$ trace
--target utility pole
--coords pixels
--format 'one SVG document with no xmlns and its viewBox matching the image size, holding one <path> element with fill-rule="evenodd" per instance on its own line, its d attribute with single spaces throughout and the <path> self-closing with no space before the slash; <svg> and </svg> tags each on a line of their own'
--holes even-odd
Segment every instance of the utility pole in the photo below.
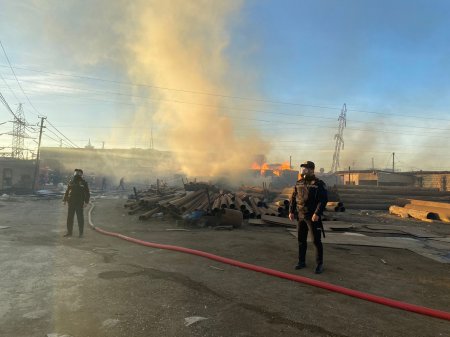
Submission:
<svg viewBox="0 0 450 337">
<path fill-rule="evenodd" d="M 151 136 L 150 147 L 153 151 L 154 148 L 153 139 L 153 129 L 151 126 Z"/>
<path fill-rule="evenodd" d="M 42 134 L 44 126 L 43 126 L 45 118 L 47 117 L 41 117 L 40 131 L 36 159 L 35 171 L 34 176 L 32 190 L 33 194 L 35 192 L 37 176 L 38 176 L 39 170 L 40 151 L 41 142 Z"/>
<path fill-rule="evenodd" d="M 59 147 L 62 148 L 63 142 L 62 138 L 61 140 L 60 138 L 60 143 Z"/>
<path fill-rule="evenodd" d="M 372 156 L 372 170 L 374 170 L 374 159 Z"/>
<path fill-rule="evenodd" d="M 341 148 L 344 149 L 344 146 L 343 131 L 346 126 L 346 116 L 347 108 L 346 110 L 346 105 L 345 102 L 342 108 L 341 113 L 338 119 L 339 122 L 338 133 L 335 134 L 334 139 L 336 140 L 335 147 L 335 151 L 333 155 L 333 160 L 332 167 L 330 172 L 333 173 L 337 171 L 339 167 L 340 166 L 339 161 L 340 152 Z"/>
<path fill-rule="evenodd" d="M 103 140 L 102 142 L 102 149 L 103 151 L 105 147 L 105 143 Z"/>
<path fill-rule="evenodd" d="M 392 155 L 392 172 L 395 172 L 395 152 L 393 152 Z"/>
<path fill-rule="evenodd" d="M 292 156 L 290 156 L 290 169 L 292 169 Z"/>
<path fill-rule="evenodd" d="M 348 185 L 352 184 L 350 183 L 351 181 L 351 172 L 350 174 L 351 170 L 351 168 L 349 165 L 348 170 Z"/>
</svg>

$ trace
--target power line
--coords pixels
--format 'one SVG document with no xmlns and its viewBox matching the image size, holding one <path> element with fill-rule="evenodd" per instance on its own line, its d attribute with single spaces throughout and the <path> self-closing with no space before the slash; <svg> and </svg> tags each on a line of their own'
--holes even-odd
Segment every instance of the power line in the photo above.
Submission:
<svg viewBox="0 0 450 337">
<path fill-rule="evenodd" d="M 254 98 L 239 96 L 227 95 L 223 94 L 206 92 L 166 87 L 154 85 L 120 81 L 105 79 L 97 77 L 51 72 L 23 67 L 14 67 L 18 69 L 35 72 L 75 78 L 88 80 L 92 80 L 110 83 L 152 88 L 173 91 L 198 94 L 226 98 L 228 98 L 266 103 L 296 106 L 310 107 L 322 109 L 340 110 L 340 107 L 333 107 L 322 105 L 305 104 L 303 103 L 289 102 L 274 100 L 269 100 Z M 411 115 L 405 114 L 391 113 L 354 109 L 349 109 L 346 111 L 360 112 L 372 114 L 385 115 L 391 116 L 393 115 L 412 118 L 436 120 L 446 121 L 450 121 L 450 119 L 446 119 Z M 140 97 L 142 96 L 129 95 L 133 97 Z M 188 102 L 184 102 L 182 103 L 195 104 Z M 0 65 L 1 67 L 5 67 L 5 65 Z M 149 99 L 148 97 L 143 97 Z"/>
<path fill-rule="evenodd" d="M 22 67 L 14 67 L 17 69 L 25 70 L 34 72 L 43 73 L 54 75 L 63 76 L 81 79 L 99 81 L 103 82 L 133 86 L 145 87 L 158 89 L 165 90 L 196 94 L 227 98 L 237 99 L 267 103 L 275 104 L 279 104 L 300 106 L 320 108 L 327 109 L 340 109 L 336 107 L 332 107 L 316 105 L 298 103 L 290 102 L 286 102 L 274 100 L 268 100 L 256 98 L 252 98 L 240 96 L 227 95 L 218 93 L 213 93 L 200 91 L 196 91 L 184 89 L 172 88 L 154 85 L 138 83 L 120 81 L 112 80 L 96 77 L 87 76 L 61 73 L 51 72 Z M 6 65 L 0 65 L 0 66 L 4 67 Z"/>
<path fill-rule="evenodd" d="M 31 102 L 24 90 L 19 81 L 12 66 L 8 56 L 4 47 L 0 39 L 0 45 L 3 51 L 7 61 L 14 76 L 22 92 L 26 98 L 31 107 L 37 112 L 37 116 L 41 115 L 40 114 Z"/>
<path fill-rule="evenodd" d="M 50 125 L 62 136 L 71 144 L 76 148 L 78 148 L 80 147 L 75 144 L 68 138 L 62 133 L 47 119 L 47 123 Z"/>
<path fill-rule="evenodd" d="M 15 93 L 9 85 L 1 73 L 0 72 L 0 76 L 7 87 L 11 92 L 16 99 L 17 103 L 20 103 L 20 101 Z"/>
<path fill-rule="evenodd" d="M 58 85 L 52 85 L 50 86 L 79 90 L 85 92 L 93 93 L 93 91 L 99 94 L 111 94 L 146 99 L 152 101 L 164 101 L 182 104 L 188 104 L 213 108 L 219 108 L 215 105 L 204 104 L 198 103 L 174 100 L 160 99 L 155 99 L 150 97 L 144 96 L 134 95 L 117 92 L 105 91 L 90 89 L 79 88 L 75 87 Z M 302 114 L 297 114 L 278 112 L 260 110 L 243 108 L 233 107 L 225 107 L 226 109 L 231 110 L 245 111 L 287 116 L 296 117 L 300 117 L 315 118 L 335 121 L 337 119 L 334 117 L 327 117 L 314 115 Z M 424 129 L 447 131 L 450 131 L 450 129 L 437 128 L 431 127 L 420 126 L 399 124 L 391 124 L 388 126 L 402 127 Z M 270 123 L 274 123 L 272 121 L 250 118 L 240 117 L 237 119 L 242 119 L 254 121 L 258 121 Z M 364 121 L 352 120 L 353 123 L 359 123 L 368 124 Z M 44 82 L 30 80 L 26 82 L 40 83 Z M 73 96 L 69 96 L 58 93 L 54 94 L 62 95 L 67 97 L 74 98 Z M 113 101 L 105 100 L 105 101 L 114 103 L 118 103 L 117 101 Z M 86 99 L 96 99 L 89 97 Z M 134 106 L 136 104 L 126 104 Z M 423 119 L 427 119 L 425 116 Z M 127 103 L 119 102 L 125 104 Z M 219 107 L 222 109 L 224 107 Z"/>
<path fill-rule="evenodd" d="M 61 141 L 59 140 L 58 140 L 44 133 L 43 132 L 43 136 L 44 136 L 58 143 Z"/>
</svg>

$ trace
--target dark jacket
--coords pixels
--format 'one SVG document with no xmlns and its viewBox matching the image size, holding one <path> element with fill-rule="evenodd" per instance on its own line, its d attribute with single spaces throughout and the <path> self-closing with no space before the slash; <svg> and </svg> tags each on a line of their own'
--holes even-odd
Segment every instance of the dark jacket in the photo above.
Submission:
<svg viewBox="0 0 450 337">
<path fill-rule="evenodd" d="M 290 213 L 298 212 L 299 219 L 310 219 L 314 213 L 321 217 L 328 201 L 326 186 L 322 180 L 312 177 L 312 179 L 303 179 L 296 182 L 290 201 Z"/>
<path fill-rule="evenodd" d="M 84 203 L 88 203 L 90 198 L 90 193 L 89 189 L 88 184 L 84 179 L 80 178 L 74 177 L 69 183 L 66 191 L 64 197 L 63 201 L 68 203 L 73 206 L 78 207 L 82 207 Z"/>
</svg>

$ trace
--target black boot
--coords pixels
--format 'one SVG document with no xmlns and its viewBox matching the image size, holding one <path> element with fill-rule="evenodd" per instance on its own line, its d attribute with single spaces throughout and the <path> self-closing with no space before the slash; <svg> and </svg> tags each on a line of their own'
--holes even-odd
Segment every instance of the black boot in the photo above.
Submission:
<svg viewBox="0 0 450 337">
<path fill-rule="evenodd" d="M 295 267 L 296 270 L 302 269 L 306 267 L 306 266 L 305 262 L 299 262 Z"/>
<path fill-rule="evenodd" d="M 323 271 L 324 270 L 323 265 L 322 263 L 321 263 L 317 265 L 315 271 L 316 274 L 321 274 Z"/>
</svg>

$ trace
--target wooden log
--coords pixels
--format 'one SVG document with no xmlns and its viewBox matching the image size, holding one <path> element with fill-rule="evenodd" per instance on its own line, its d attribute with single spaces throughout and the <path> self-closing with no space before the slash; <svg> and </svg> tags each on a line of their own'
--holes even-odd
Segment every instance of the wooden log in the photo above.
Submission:
<svg viewBox="0 0 450 337">
<path fill-rule="evenodd" d="M 389 207 L 389 213 L 395 215 L 399 216 L 403 218 L 407 218 L 409 217 L 408 210 L 402 207 L 397 206 L 393 205 Z"/>
<path fill-rule="evenodd" d="M 135 200 L 131 201 L 128 201 L 124 204 L 124 208 L 128 208 L 136 205 L 137 203 L 137 201 Z"/>
<path fill-rule="evenodd" d="M 413 199 L 408 199 L 409 203 L 413 205 L 418 205 L 430 207 L 442 208 L 449 209 L 450 211 L 450 199 L 449 197 L 449 202 L 437 202 L 421 200 Z"/>
<path fill-rule="evenodd" d="M 249 202 L 253 212 L 255 215 L 257 217 L 261 215 L 261 213 L 253 197 L 250 197 L 249 200 Z"/>
<path fill-rule="evenodd" d="M 157 207 L 153 209 L 146 212 L 139 216 L 139 220 L 141 220 L 141 221 L 149 219 L 152 215 L 156 214 L 160 209 L 160 207 Z"/>
<path fill-rule="evenodd" d="M 176 195 L 170 199 L 166 199 L 158 202 L 155 204 L 162 207 L 167 207 L 169 206 L 171 201 L 175 201 L 180 199 L 180 194 L 178 194 Z M 183 198 L 184 196 L 184 192 L 182 196 Z"/>
<path fill-rule="evenodd" d="M 430 212 L 426 210 L 406 209 L 408 213 L 408 215 L 416 219 L 423 221 L 429 222 L 433 220 L 438 220 L 439 218 L 438 214 Z"/>
<path fill-rule="evenodd" d="M 198 207 L 200 205 L 206 200 L 207 200 L 207 197 L 204 191 L 203 190 L 204 193 L 199 195 L 194 199 L 188 203 L 185 204 L 181 207 L 178 209 L 182 212 L 187 212 L 192 211 Z"/>
<path fill-rule="evenodd" d="M 170 204 L 176 207 L 180 207 L 185 203 L 187 203 L 191 201 L 200 195 L 205 193 L 205 190 L 200 190 L 187 194 L 186 195 L 186 196 L 176 201 L 172 201 Z"/>
<path fill-rule="evenodd" d="M 131 209 L 128 211 L 128 215 L 133 215 L 137 213 L 139 211 L 144 209 L 144 207 L 142 206 L 138 206 L 138 207 Z"/>
<path fill-rule="evenodd" d="M 326 211 L 333 212 L 339 212 L 341 207 L 337 206 L 329 206 L 327 203 L 326 210 Z"/>
<path fill-rule="evenodd" d="M 230 194 L 226 194 L 225 196 L 227 201 L 228 207 L 229 208 L 233 209 L 235 208 L 235 204 L 232 199 L 232 196 Z"/>
<path fill-rule="evenodd" d="M 213 203 L 213 207 L 212 205 L 213 211 L 216 211 L 220 209 L 221 195 L 218 195 L 215 199 Z"/>
<path fill-rule="evenodd" d="M 241 199 L 241 198 L 236 195 L 235 194 L 234 201 L 236 209 L 239 209 L 237 210 L 241 209 L 241 207 L 243 203 Z"/>
<path fill-rule="evenodd" d="M 222 195 L 221 198 L 220 204 L 220 208 L 225 209 L 223 208 L 228 208 L 228 200 L 226 196 L 227 195 Z"/>
<path fill-rule="evenodd" d="M 289 206 L 290 202 L 288 199 L 281 199 L 283 200 L 279 200 L 275 202 L 276 205 L 282 207 Z"/>
<path fill-rule="evenodd" d="M 440 220 L 444 222 L 450 222 L 450 209 L 433 207 L 427 206 L 408 204 L 404 206 L 406 207 L 404 208 L 412 209 L 428 211 L 437 214 L 439 219 Z"/>
<path fill-rule="evenodd" d="M 344 206 L 343 203 L 344 202 L 333 201 L 329 201 L 326 206 L 335 207 L 340 207 Z"/>
<path fill-rule="evenodd" d="M 171 199 L 175 196 L 177 195 L 175 194 L 170 194 L 162 196 L 146 197 L 142 197 L 139 202 L 142 205 L 150 206 L 164 200 Z"/>
</svg>

